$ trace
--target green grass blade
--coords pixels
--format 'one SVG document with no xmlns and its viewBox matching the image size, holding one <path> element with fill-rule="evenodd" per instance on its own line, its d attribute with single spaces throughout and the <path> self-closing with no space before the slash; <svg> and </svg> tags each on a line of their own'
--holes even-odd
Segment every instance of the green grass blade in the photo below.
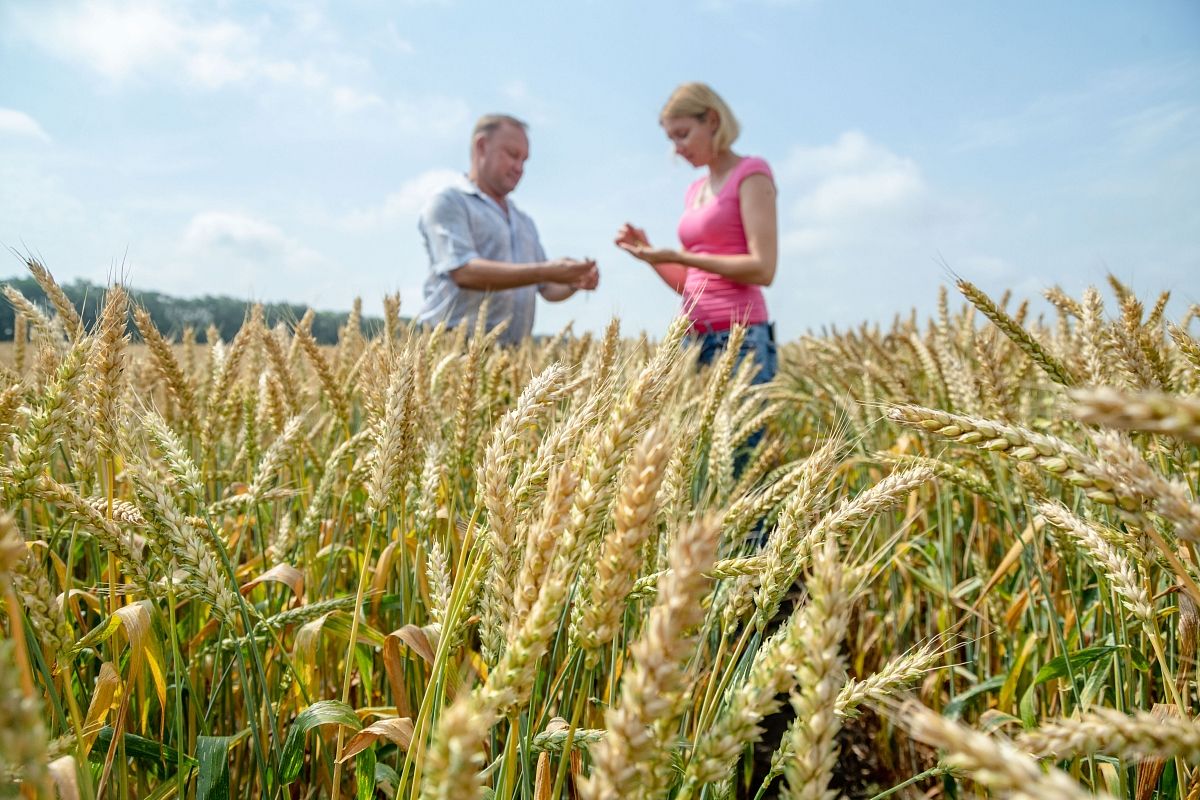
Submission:
<svg viewBox="0 0 1200 800">
<path fill-rule="evenodd" d="M 227 800 L 230 796 L 230 776 L 228 756 L 229 747 L 234 738 L 230 736 L 198 736 L 196 748 L 196 759 L 199 765 L 196 796 L 198 800 Z"/>
<path fill-rule="evenodd" d="M 361 729 L 362 725 L 354 711 L 350 706 L 339 701 L 328 700 L 317 702 L 300 713 L 290 728 L 284 744 L 281 762 L 281 781 L 283 785 L 288 785 L 297 779 L 303 765 L 307 734 L 312 728 L 329 724 L 344 725 L 356 731 Z"/>
</svg>

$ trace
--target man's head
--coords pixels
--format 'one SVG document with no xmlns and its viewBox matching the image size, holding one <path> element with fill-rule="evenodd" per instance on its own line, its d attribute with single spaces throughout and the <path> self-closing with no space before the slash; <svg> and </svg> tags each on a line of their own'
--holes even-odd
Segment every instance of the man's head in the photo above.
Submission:
<svg viewBox="0 0 1200 800">
<path fill-rule="evenodd" d="M 523 121 L 509 115 L 488 114 L 478 120 L 472 133 L 471 144 L 471 178 L 482 190 L 496 198 L 502 198 L 514 190 L 522 177 L 524 164 L 529 155 L 529 142 L 526 134 L 527 126 Z"/>
</svg>

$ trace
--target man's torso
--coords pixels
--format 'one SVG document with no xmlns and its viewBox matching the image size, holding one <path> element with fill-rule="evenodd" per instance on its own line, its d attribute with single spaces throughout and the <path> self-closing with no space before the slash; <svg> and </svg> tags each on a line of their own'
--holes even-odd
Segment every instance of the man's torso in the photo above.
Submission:
<svg viewBox="0 0 1200 800">
<path fill-rule="evenodd" d="M 510 323 L 499 341 L 516 344 L 531 334 L 538 287 L 530 286 L 490 292 L 466 289 L 456 285 L 448 270 L 438 268 L 440 258 L 445 258 L 445 251 L 455 246 L 446 244 L 448 237 L 466 237 L 477 258 L 513 263 L 530 263 L 544 260 L 545 256 L 532 220 L 509 200 L 506 214 L 497 203 L 464 178 L 460 183 L 442 190 L 422 215 L 419 226 L 430 258 L 431 268 L 424 287 L 424 305 L 418 316 L 419 322 L 431 324 L 444 320 L 452 327 L 462 324 L 473 324 L 484 299 L 490 297 L 486 326 L 490 329 L 505 319 Z"/>
</svg>

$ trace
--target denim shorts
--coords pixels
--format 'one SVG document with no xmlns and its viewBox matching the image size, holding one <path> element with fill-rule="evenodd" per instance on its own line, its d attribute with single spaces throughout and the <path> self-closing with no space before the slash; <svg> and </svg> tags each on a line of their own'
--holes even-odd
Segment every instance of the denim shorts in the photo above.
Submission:
<svg viewBox="0 0 1200 800">
<path fill-rule="evenodd" d="M 752 380 L 752 384 L 768 383 L 777 373 L 777 356 L 773 323 L 758 323 L 747 327 L 745 336 L 734 369 L 736 370 L 746 356 L 750 355 L 758 366 L 758 372 Z M 700 348 L 698 359 L 699 366 L 709 365 L 726 349 L 730 331 L 724 330 L 691 334 L 688 338 L 689 343 Z"/>
</svg>

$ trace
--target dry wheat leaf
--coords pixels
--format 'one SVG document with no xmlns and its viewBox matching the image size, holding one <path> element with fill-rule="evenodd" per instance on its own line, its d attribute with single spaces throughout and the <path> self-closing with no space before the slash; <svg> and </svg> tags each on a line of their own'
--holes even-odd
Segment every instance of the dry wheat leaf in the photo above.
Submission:
<svg viewBox="0 0 1200 800">
<path fill-rule="evenodd" d="M 413 719 L 407 717 L 395 717 L 377 721 L 354 735 L 345 745 L 342 756 L 339 761 L 344 762 L 373 744 L 376 740 L 383 738 L 395 744 L 402 749 L 407 751 L 410 745 L 414 731 Z"/>
<path fill-rule="evenodd" d="M 102 663 L 83 727 L 83 744 L 84 756 L 89 752 L 110 710 L 113 706 L 117 693 L 121 686 L 120 676 L 112 663 L 107 661 Z"/>
<path fill-rule="evenodd" d="M 288 587 L 297 599 L 302 598 L 304 589 L 304 572 L 288 564 L 281 563 L 271 568 L 262 574 L 243 585 L 240 591 L 244 596 L 248 596 L 255 587 L 265 582 L 273 582 L 280 583 Z"/>
<path fill-rule="evenodd" d="M 150 601 L 144 600 L 120 608 L 84 637 L 71 649 L 74 654 L 110 639 L 118 629 L 123 629 L 130 647 L 129 675 L 140 676 L 143 659 L 149 668 L 161 706 L 166 706 L 166 683 L 165 668 L 160 645 L 153 635 Z"/>
<path fill-rule="evenodd" d="M 427 663 L 432 666 L 435 662 L 437 645 L 439 634 L 437 627 L 432 625 L 421 627 L 410 624 L 387 635 L 388 640 L 394 639 L 406 645 L 418 655 Z"/>
</svg>

